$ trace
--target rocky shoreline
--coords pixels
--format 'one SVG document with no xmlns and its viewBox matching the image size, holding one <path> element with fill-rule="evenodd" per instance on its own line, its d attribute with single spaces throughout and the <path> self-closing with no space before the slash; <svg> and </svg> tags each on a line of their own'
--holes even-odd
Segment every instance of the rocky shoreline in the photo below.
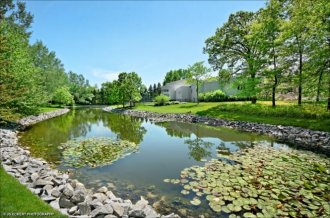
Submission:
<svg viewBox="0 0 330 218">
<path fill-rule="evenodd" d="M 298 148 L 309 150 L 320 153 L 330 156 L 330 133 L 328 132 L 317 131 L 306 129 L 299 127 L 264 124 L 250 122 L 240 121 L 232 121 L 216 118 L 205 117 L 192 114 L 170 114 L 141 111 L 121 109 L 116 109 L 109 107 L 105 107 L 107 108 L 103 108 L 104 111 L 120 113 L 128 115 L 142 118 L 146 118 L 153 121 L 157 122 L 168 121 L 174 121 L 196 123 L 203 124 L 211 126 L 220 126 L 227 127 L 243 131 L 249 132 L 253 132 L 259 134 L 264 134 L 275 138 L 276 140 L 290 144 Z"/>
<path fill-rule="evenodd" d="M 0 129 L 0 151 L 2 166 L 8 173 L 16 178 L 31 191 L 53 207 L 69 217 L 87 217 L 110 218 L 121 217 L 125 218 L 132 217 L 149 217 L 174 218 L 180 216 L 173 214 L 162 216 L 153 209 L 143 197 L 139 201 L 134 204 L 129 200 L 124 200 L 115 196 L 107 187 L 102 187 L 95 192 L 86 188 L 83 184 L 76 180 L 71 180 L 67 174 L 61 173 L 57 169 L 52 169 L 48 163 L 41 159 L 31 157 L 29 151 L 22 148 L 18 145 L 17 131 L 8 129 Z M 32 116 L 24 118 L 19 121 L 20 127 L 17 129 L 23 129 L 38 122 L 58 116 L 63 114 L 69 112 L 69 109 L 63 109 L 51 112 L 45 113 L 38 116 Z"/>
</svg>

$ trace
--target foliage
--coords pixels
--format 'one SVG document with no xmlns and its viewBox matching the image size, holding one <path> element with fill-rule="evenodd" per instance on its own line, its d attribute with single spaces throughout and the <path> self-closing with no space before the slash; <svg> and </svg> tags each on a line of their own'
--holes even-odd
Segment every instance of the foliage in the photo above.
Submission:
<svg viewBox="0 0 330 218">
<path fill-rule="evenodd" d="M 56 90 L 53 96 L 53 98 L 52 100 L 56 103 L 58 103 L 62 105 L 70 105 L 74 104 L 74 100 L 72 95 L 70 93 L 67 87 L 61 87 Z"/>
<path fill-rule="evenodd" d="M 207 92 L 199 94 L 198 98 L 199 98 L 200 101 L 211 102 L 217 102 L 222 101 L 228 99 L 228 95 L 227 97 L 224 92 L 220 90 L 214 90 L 216 91 Z"/>
<path fill-rule="evenodd" d="M 39 82 L 40 77 L 33 66 L 28 50 L 28 40 L 27 36 L 22 29 L 3 20 L 0 23 L 0 66 L 1 64 L 0 73 L 0 99 L 1 117 L 3 113 L 12 114 L 32 114 L 36 112 L 41 102 L 43 102 L 43 94 Z"/>
<path fill-rule="evenodd" d="M 92 100 L 94 96 L 92 92 L 93 92 L 93 88 L 89 85 L 89 81 L 85 79 L 83 75 L 74 73 L 74 72 L 71 71 L 68 73 L 69 87 L 70 92 L 74 98 L 74 100 L 76 103 L 83 104 L 91 104 Z"/>
<path fill-rule="evenodd" d="M 63 155 L 63 160 L 65 165 L 79 168 L 80 167 L 86 167 L 84 166 L 94 167 L 113 163 L 113 162 L 126 155 L 137 150 L 138 146 L 134 143 L 122 140 L 120 141 L 114 141 L 109 138 L 91 138 L 87 139 L 77 140 L 68 141 L 61 146 L 64 148 Z"/>
<path fill-rule="evenodd" d="M 255 104 L 257 97 L 271 95 L 274 107 L 277 92 L 284 94 L 288 92 L 296 93 L 298 97 L 298 105 L 301 105 L 303 97 L 314 99 L 318 102 L 322 99 L 328 98 L 328 110 L 330 110 L 330 103 L 329 42 L 330 31 L 329 26 L 329 2 L 325 0 L 269 0 L 264 7 L 255 13 L 242 11 L 230 15 L 228 21 L 217 29 L 215 35 L 207 38 L 204 50 L 209 56 L 209 62 L 214 70 L 219 70 L 219 80 L 224 81 L 228 79 L 238 80 L 240 96 L 250 97 Z"/>
<path fill-rule="evenodd" d="M 253 104 L 256 100 L 257 90 L 255 87 L 257 86 L 257 80 L 255 80 L 258 71 L 263 63 L 261 57 L 261 53 L 255 48 L 259 41 L 258 37 L 248 37 L 251 31 L 250 25 L 255 20 L 256 13 L 240 11 L 234 14 L 231 14 L 227 22 L 222 27 L 217 29 L 215 35 L 207 39 L 204 51 L 209 54 L 209 62 L 214 70 L 219 70 L 226 66 L 229 68 L 233 76 L 242 75 L 244 78 L 248 76 L 250 77 L 248 81 L 249 85 L 244 87 L 246 93 L 248 93 L 248 97 L 253 98 Z"/>
<path fill-rule="evenodd" d="M 62 64 L 60 60 L 56 57 L 55 52 L 49 51 L 47 47 L 40 41 L 38 41 L 29 47 L 29 52 L 33 61 L 34 66 L 38 72 L 40 76 L 40 82 L 47 98 L 47 101 L 51 101 L 54 94 L 56 90 L 64 86 L 69 86 L 68 77 Z"/>
<path fill-rule="evenodd" d="M 63 218 L 67 217 L 51 207 L 51 206 L 44 202 L 35 195 L 23 185 L 13 177 L 6 173 L 2 166 L 0 166 L 0 188 L 1 186 L 0 193 L 0 206 L 2 215 L 6 213 L 12 213 L 16 212 L 23 213 L 46 213 L 53 214 L 46 217 L 53 218 Z M 32 216 L 18 216 L 23 217 L 27 218 Z"/>
<path fill-rule="evenodd" d="M 160 95 L 156 97 L 155 98 L 155 106 L 163 106 L 169 104 L 169 97 L 165 95 Z"/>
<path fill-rule="evenodd" d="M 296 151 L 289 149 L 276 149 L 260 145 L 227 155 L 219 154 L 219 159 L 214 159 L 206 163 L 204 167 L 196 166 L 184 169 L 181 173 L 179 182 L 183 189 L 187 191 L 192 192 L 194 197 L 190 204 L 199 205 L 201 201 L 198 196 L 205 197 L 207 202 L 212 210 L 216 212 L 224 212 L 228 214 L 243 214 L 243 217 L 305 217 L 318 217 L 330 215 L 330 209 L 328 204 L 329 198 L 329 191 L 330 172 L 327 167 L 330 163 L 328 159 L 309 152 Z M 175 178 L 167 181 L 177 184 Z"/>
<path fill-rule="evenodd" d="M 210 73 L 211 70 L 203 65 L 204 62 L 202 60 L 201 62 L 197 62 L 195 63 L 191 66 L 189 66 L 189 73 L 188 77 L 187 82 L 195 85 L 196 89 L 197 97 L 196 101 L 198 102 L 199 88 L 203 83 L 211 77 L 209 73 Z"/>
<path fill-rule="evenodd" d="M 180 69 L 176 70 L 170 70 L 170 71 L 166 73 L 163 83 L 163 85 L 166 85 L 168 83 L 180 80 L 189 78 L 189 72 L 190 74 L 189 70 L 185 69 Z"/>
</svg>

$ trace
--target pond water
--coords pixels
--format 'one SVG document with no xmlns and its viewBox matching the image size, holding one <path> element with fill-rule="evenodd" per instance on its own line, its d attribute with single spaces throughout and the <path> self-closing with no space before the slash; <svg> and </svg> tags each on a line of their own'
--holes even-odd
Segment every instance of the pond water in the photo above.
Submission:
<svg viewBox="0 0 330 218">
<path fill-rule="evenodd" d="M 124 115 L 106 112 L 99 108 L 83 108 L 70 111 L 65 115 L 41 122 L 20 134 L 20 142 L 23 146 L 28 147 L 34 156 L 41 157 L 53 164 L 60 170 L 69 170 L 73 177 L 84 183 L 88 188 L 96 189 L 102 186 L 112 187 L 113 191 L 117 196 L 130 199 L 134 202 L 143 196 L 161 213 L 175 212 L 185 217 L 198 217 L 201 213 L 206 217 L 217 217 L 226 215 L 213 212 L 205 202 L 198 206 L 193 206 L 189 203 L 192 197 L 182 195 L 180 187 L 163 181 L 168 178 L 178 178 L 183 169 L 195 165 L 200 166 L 204 165 L 206 161 L 217 157 L 217 150 L 233 152 L 257 144 L 263 144 L 275 147 L 286 146 L 275 142 L 270 138 L 237 131 L 226 128 L 218 128 L 189 123 L 171 122 L 154 123 L 147 120 Z M 139 144 L 139 151 L 118 160 L 109 165 L 92 168 L 91 167 L 73 168 L 68 167 L 63 164 L 62 150 L 58 147 L 69 140 L 83 138 L 90 138 L 94 137 L 107 137 L 125 140 Z"/>
</svg>

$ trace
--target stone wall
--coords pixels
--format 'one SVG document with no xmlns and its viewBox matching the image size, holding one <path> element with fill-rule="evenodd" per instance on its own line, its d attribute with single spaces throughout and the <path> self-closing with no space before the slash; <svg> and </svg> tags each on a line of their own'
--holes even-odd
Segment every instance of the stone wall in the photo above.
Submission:
<svg viewBox="0 0 330 218">
<path fill-rule="evenodd" d="M 250 122 L 240 121 L 232 121 L 216 118 L 212 118 L 190 114 L 171 114 L 159 113 L 143 111 L 131 110 L 115 109 L 108 107 L 102 110 L 115 112 L 148 119 L 156 122 L 165 121 L 177 121 L 184 122 L 197 123 L 204 124 L 212 126 L 220 126 L 227 127 L 239 130 L 248 132 L 252 132 L 260 134 L 264 134 L 275 138 L 276 140 L 290 144 L 296 147 L 321 153 L 330 156 L 330 132 L 315 131 L 298 127 L 264 124 Z"/>
<path fill-rule="evenodd" d="M 95 192 L 85 188 L 83 184 L 76 180 L 71 180 L 67 174 L 61 173 L 56 170 L 51 168 L 47 162 L 38 158 L 31 157 L 29 151 L 20 147 L 17 140 L 17 131 L 14 130 L 0 129 L 0 149 L 1 163 L 3 167 L 8 173 L 16 178 L 24 185 L 43 200 L 59 211 L 71 217 L 102 217 L 106 218 L 125 217 L 153 217 L 172 218 L 180 216 L 173 214 L 162 216 L 153 209 L 143 197 L 139 201 L 134 204 L 129 200 L 124 200 L 115 196 L 107 187 L 103 187 Z M 20 124 L 26 127 L 46 119 L 61 115 L 68 112 L 68 109 L 61 110 L 45 113 L 38 116 L 32 116 L 20 120 Z"/>
</svg>

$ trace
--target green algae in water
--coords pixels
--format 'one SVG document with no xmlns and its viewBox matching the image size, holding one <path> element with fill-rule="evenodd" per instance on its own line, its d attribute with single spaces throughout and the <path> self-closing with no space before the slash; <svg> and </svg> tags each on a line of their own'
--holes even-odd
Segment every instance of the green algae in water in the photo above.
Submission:
<svg viewBox="0 0 330 218">
<path fill-rule="evenodd" d="M 224 156 L 220 155 L 221 159 L 213 159 L 205 164 L 203 167 L 195 166 L 182 170 L 180 182 L 189 180 L 189 183 L 180 183 L 184 190 L 191 191 L 194 195 L 191 203 L 197 206 L 199 202 L 196 199 L 201 196 L 205 199 L 212 210 L 216 212 L 224 212 L 232 215 L 231 217 L 237 216 L 248 217 L 315 217 L 330 216 L 330 167 L 330 160 L 314 153 L 287 149 L 278 149 L 262 146 L 257 146 Z"/>
<path fill-rule="evenodd" d="M 87 166 L 90 167 L 94 167 L 109 164 L 130 153 L 134 152 L 138 150 L 138 146 L 134 143 L 125 140 L 121 140 L 115 141 L 110 138 L 90 138 L 86 139 L 72 140 L 62 144 L 62 148 L 64 148 L 63 154 L 63 158 L 65 165 L 78 168 Z"/>
</svg>

